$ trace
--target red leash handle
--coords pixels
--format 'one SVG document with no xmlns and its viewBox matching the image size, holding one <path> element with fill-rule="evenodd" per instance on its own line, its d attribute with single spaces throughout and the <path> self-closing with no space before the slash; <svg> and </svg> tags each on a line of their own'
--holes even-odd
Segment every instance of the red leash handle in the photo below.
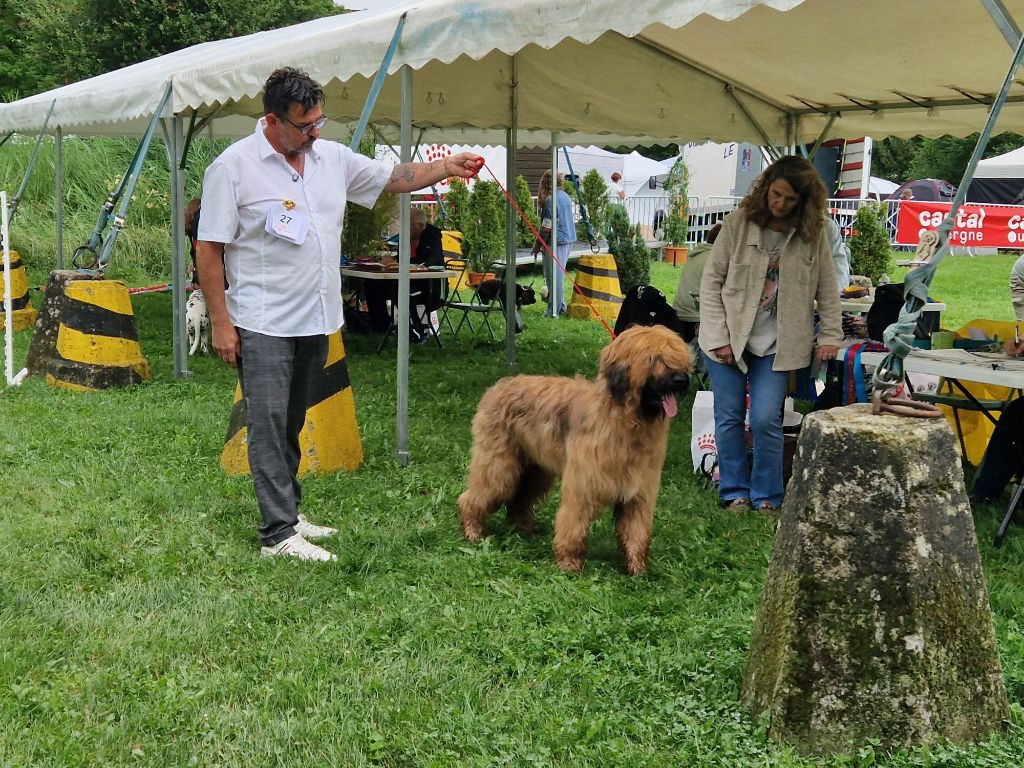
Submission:
<svg viewBox="0 0 1024 768">
<path fill-rule="evenodd" d="M 488 171 L 506 198 L 512 205 L 520 217 L 541 244 L 551 259 L 563 273 L 572 285 L 573 289 L 581 296 L 594 315 L 596 315 L 612 339 L 616 338 L 615 333 L 602 316 L 594 307 L 590 300 L 570 275 L 566 267 L 562 265 L 555 256 L 550 247 L 541 237 L 538 231 L 494 173 L 484 161 L 482 167 Z M 558 190 L 553 190 L 554 195 Z"/>
</svg>

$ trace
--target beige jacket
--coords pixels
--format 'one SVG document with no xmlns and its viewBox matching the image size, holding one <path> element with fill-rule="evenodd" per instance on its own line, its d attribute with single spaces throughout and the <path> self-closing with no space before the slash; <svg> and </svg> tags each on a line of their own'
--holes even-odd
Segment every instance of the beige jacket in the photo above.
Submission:
<svg viewBox="0 0 1024 768">
<path fill-rule="evenodd" d="M 742 358 L 753 325 L 767 270 L 768 254 L 760 248 L 761 229 L 747 220 L 742 210 L 727 216 L 703 271 L 700 293 L 700 319 L 699 342 L 701 349 L 714 359 L 713 350 L 730 344 L 740 369 L 746 373 L 746 366 Z M 799 369 L 810 365 L 814 344 L 814 322 L 815 300 L 820 316 L 819 345 L 839 345 L 843 338 L 840 300 L 827 236 L 823 229 L 817 243 L 806 243 L 795 233 L 781 255 L 778 294 L 778 341 L 773 370 L 782 371 Z"/>
</svg>

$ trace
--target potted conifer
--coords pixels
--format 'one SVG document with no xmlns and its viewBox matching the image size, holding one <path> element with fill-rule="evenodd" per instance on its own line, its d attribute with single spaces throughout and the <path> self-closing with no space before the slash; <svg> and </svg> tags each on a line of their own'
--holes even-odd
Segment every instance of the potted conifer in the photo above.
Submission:
<svg viewBox="0 0 1024 768">
<path fill-rule="evenodd" d="M 467 215 L 463 220 L 464 233 L 463 250 L 469 271 L 469 281 L 472 286 L 494 274 L 487 272 L 488 268 L 503 257 L 505 250 L 505 227 L 501 193 L 496 182 L 478 180 L 474 184 L 470 196 Z"/>
<path fill-rule="evenodd" d="M 666 179 L 665 188 L 668 195 L 669 210 L 664 223 L 665 260 L 674 266 L 680 266 L 685 263 L 688 252 L 687 244 L 688 226 L 688 189 L 689 173 L 687 165 L 680 156 L 676 161 Z"/>
</svg>

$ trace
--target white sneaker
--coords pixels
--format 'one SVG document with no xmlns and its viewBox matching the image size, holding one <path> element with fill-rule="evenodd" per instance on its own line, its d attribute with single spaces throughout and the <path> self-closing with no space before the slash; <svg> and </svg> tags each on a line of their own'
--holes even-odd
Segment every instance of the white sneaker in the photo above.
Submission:
<svg viewBox="0 0 1024 768">
<path fill-rule="evenodd" d="M 261 555 L 268 557 L 289 555 L 303 560 L 318 561 L 333 561 L 337 559 L 335 555 L 320 547 L 307 541 L 303 536 L 298 533 L 274 546 L 262 546 Z"/>
<path fill-rule="evenodd" d="M 296 533 L 307 539 L 317 539 L 329 537 L 337 533 L 337 529 L 325 526 L 320 526 L 310 523 L 303 514 L 299 514 L 297 523 L 294 527 Z"/>
</svg>

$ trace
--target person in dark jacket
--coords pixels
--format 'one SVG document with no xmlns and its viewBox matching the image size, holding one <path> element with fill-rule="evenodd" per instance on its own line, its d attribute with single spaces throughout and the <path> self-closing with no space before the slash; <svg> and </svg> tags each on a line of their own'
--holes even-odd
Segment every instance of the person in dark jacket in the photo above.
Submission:
<svg viewBox="0 0 1024 768">
<path fill-rule="evenodd" d="M 987 447 L 981 464 L 974 478 L 971 495 L 972 501 L 987 502 L 999 499 L 1002 495 L 1006 486 L 1014 476 L 1024 472 L 1024 398 L 1018 398 L 1012 402 L 1003 410 Z M 1004 352 L 1009 356 L 1017 358 L 1024 356 L 1024 341 L 1008 340 L 1004 343 Z"/>
</svg>

